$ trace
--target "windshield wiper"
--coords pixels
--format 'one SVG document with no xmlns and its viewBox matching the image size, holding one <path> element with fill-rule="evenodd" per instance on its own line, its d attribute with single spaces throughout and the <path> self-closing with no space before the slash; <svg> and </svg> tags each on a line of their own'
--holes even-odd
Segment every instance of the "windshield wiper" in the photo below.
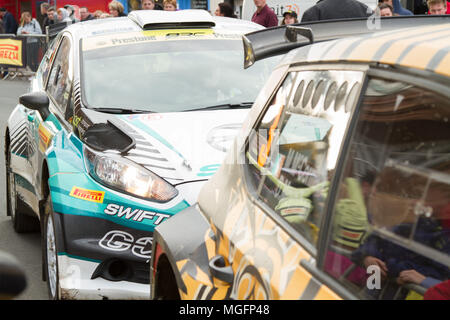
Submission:
<svg viewBox="0 0 450 320">
<path fill-rule="evenodd" d="M 250 108 L 253 104 L 253 102 L 241 102 L 243 103 L 229 104 L 223 104 L 211 106 L 204 107 L 200 108 L 185 110 L 184 112 L 194 111 L 207 110 L 212 110 L 229 109 L 233 109 Z"/>
<path fill-rule="evenodd" d="M 128 114 L 147 113 L 155 113 L 154 111 L 148 110 L 135 109 L 117 108 L 109 108 L 100 107 L 96 108 L 92 108 L 92 110 L 93 110 L 106 113 L 121 114 Z"/>
</svg>

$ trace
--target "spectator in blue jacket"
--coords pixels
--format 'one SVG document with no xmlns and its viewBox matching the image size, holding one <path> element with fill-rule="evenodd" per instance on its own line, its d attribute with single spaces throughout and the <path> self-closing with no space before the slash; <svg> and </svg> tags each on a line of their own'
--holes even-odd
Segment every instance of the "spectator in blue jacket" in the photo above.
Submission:
<svg viewBox="0 0 450 320">
<path fill-rule="evenodd" d="M 379 3 L 387 3 L 393 7 L 394 11 L 394 16 L 395 14 L 400 15 L 413 15 L 413 14 L 410 10 L 403 8 L 400 2 L 400 0 L 379 0 Z"/>
<path fill-rule="evenodd" d="M 7 34 L 16 34 L 17 29 L 18 25 L 13 15 L 4 8 L 0 8 L 0 18 L 2 19 L 3 23 L 4 32 Z"/>
</svg>

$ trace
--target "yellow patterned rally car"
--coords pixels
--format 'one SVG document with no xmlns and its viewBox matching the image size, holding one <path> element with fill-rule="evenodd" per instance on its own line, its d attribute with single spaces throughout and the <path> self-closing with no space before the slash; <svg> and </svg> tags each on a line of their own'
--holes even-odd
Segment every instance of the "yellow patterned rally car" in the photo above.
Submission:
<svg viewBox="0 0 450 320">
<path fill-rule="evenodd" d="M 450 26 L 447 22 L 385 32 L 379 32 L 310 44 L 321 38 L 318 25 L 308 27 L 296 25 L 246 35 L 246 65 L 273 53 L 297 46 L 286 54 L 261 92 L 222 166 L 201 191 L 196 205 L 184 210 L 155 229 L 152 255 L 151 298 L 163 299 L 429 299 L 438 287 L 447 285 L 450 274 L 450 117 Z M 339 30 L 343 23 L 331 22 L 332 30 Z M 258 45 L 258 39 L 265 41 L 265 45 Z"/>
</svg>

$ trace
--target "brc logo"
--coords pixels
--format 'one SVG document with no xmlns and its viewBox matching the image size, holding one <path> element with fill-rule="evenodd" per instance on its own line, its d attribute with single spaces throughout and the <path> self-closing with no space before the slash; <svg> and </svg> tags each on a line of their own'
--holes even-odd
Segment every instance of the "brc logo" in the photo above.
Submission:
<svg viewBox="0 0 450 320">
<path fill-rule="evenodd" d="M 77 187 L 74 186 L 70 192 L 70 196 L 80 199 L 93 202 L 99 203 L 103 203 L 105 192 L 101 191 L 90 190 Z"/>
</svg>

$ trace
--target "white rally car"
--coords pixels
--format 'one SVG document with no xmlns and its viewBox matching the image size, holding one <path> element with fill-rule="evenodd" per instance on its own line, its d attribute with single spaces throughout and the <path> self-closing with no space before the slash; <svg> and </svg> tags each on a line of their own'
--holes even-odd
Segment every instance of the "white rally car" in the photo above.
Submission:
<svg viewBox="0 0 450 320">
<path fill-rule="evenodd" d="M 225 151 L 247 114 L 254 100 L 276 62 L 270 59 L 247 71 L 243 67 L 242 34 L 262 29 L 259 25 L 235 19 L 212 17 L 207 11 L 185 10 L 176 12 L 154 11 L 136 11 L 123 18 L 104 19 L 74 24 L 59 33 L 47 52 L 31 85 L 30 93 L 21 96 L 7 123 L 5 142 L 8 212 L 18 233 L 41 228 L 42 233 L 44 277 L 48 284 L 51 299 L 149 298 L 149 264 L 154 227 L 193 203 L 200 188 L 217 169 L 225 156 Z"/>
</svg>

